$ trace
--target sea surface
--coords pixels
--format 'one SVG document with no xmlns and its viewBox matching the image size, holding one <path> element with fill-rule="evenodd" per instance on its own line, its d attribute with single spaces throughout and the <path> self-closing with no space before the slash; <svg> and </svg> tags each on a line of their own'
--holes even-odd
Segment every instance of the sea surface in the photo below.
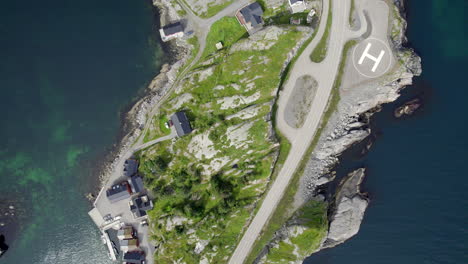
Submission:
<svg viewBox="0 0 468 264">
<path fill-rule="evenodd" d="M 410 44 L 422 58 L 423 76 L 414 79 L 414 85 L 407 89 L 398 103 L 386 106 L 382 112 L 376 115 L 373 123 L 376 139 L 373 147 L 365 157 L 346 157 L 343 161 L 343 167 L 354 168 L 364 166 L 368 168 L 368 174 L 362 189 L 369 193 L 371 201 L 359 233 L 347 242 L 334 248 L 322 251 L 308 258 L 304 263 L 309 264 L 397 264 L 455 264 L 468 263 L 468 176 L 467 172 L 468 160 L 468 103 L 467 69 L 468 61 L 468 34 L 466 24 L 467 18 L 468 2 L 464 0 L 407 0 L 406 2 L 408 14 L 408 37 Z M 414 116 L 398 120 L 393 119 L 393 111 L 397 105 L 416 97 L 422 98 L 424 105 Z"/>
<path fill-rule="evenodd" d="M 1 100 L 0 105 L 0 200 L 2 207 L 11 205 L 15 207 L 15 223 L 0 227 L 0 233 L 5 234 L 10 249 L 0 260 L 1 264 L 31 264 L 110 263 L 97 229 L 87 214 L 92 205 L 85 199 L 85 194 L 97 189 L 96 167 L 119 138 L 120 115 L 138 96 L 159 70 L 164 59 L 155 28 L 156 18 L 149 0 L 84 0 L 80 1 L 62 0 L 45 0 L 40 1 L 3 1 L 0 10 L 0 79 Z"/>
</svg>

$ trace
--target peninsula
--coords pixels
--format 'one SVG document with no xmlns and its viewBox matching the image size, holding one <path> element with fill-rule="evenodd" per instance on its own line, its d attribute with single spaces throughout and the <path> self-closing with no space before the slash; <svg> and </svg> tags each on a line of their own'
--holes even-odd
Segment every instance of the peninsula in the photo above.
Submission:
<svg viewBox="0 0 468 264">
<path fill-rule="evenodd" d="M 102 176 L 103 186 L 89 214 L 99 228 L 111 259 L 132 263 L 301 263 L 306 257 L 323 248 L 334 246 L 357 234 L 370 198 L 358 188 L 365 174 L 364 167 L 342 178 L 335 177 L 333 170 L 342 152 L 370 135 L 369 119 L 382 105 L 396 100 L 401 89 L 410 84 L 413 76 L 421 74 L 420 59 L 411 49 L 404 47 L 406 24 L 401 0 L 262 0 L 257 2 L 244 0 L 152 0 L 161 16 L 161 38 L 168 43 L 175 58 L 171 64 L 165 65 L 149 86 L 145 97 L 135 104 L 126 117 L 130 131 Z M 332 191 L 327 191 L 331 185 L 338 186 Z"/>
</svg>

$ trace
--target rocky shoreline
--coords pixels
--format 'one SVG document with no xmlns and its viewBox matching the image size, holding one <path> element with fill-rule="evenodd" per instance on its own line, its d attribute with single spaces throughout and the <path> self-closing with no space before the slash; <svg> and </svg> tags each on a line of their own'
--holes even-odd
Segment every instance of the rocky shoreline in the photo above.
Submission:
<svg viewBox="0 0 468 264">
<path fill-rule="evenodd" d="M 405 33 L 407 27 L 403 0 L 389 0 L 391 6 L 396 9 L 393 15 L 393 28 L 397 28 L 397 34 L 391 36 L 391 43 L 397 59 L 401 62 L 401 66 L 397 68 L 393 74 L 375 86 L 363 87 L 363 91 L 356 95 L 342 95 L 337 111 L 333 114 L 320 137 L 317 146 L 313 152 L 300 181 L 299 189 L 295 197 L 294 209 L 298 209 L 312 200 L 323 200 L 329 197 L 329 204 L 328 216 L 329 226 L 327 234 L 316 252 L 326 248 L 333 247 L 343 242 L 357 234 L 369 200 L 366 195 L 360 193 L 359 186 L 365 173 L 365 168 L 349 173 L 334 193 L 323 193 L 329 184 L 337 184 L 333 169 L 338 165 L 340 156 L 347 150 L 371 136 L 370 122 L 373 115 L 381 110 L 384 105 L 395 101 L 399 98 L 401 90 L 412 83 L 412 78 L 421 74 L 421 60 L 411 48 L 404 46 L 407 41 Z M 265 248 L 261 255 L 266 254 L 269 248 L 276 247 L 281 240 L 288 239 L 288 232 L 296 222 L 294 217 L 276 233 L 274 238 Z M 343 190 L 347 190 L 345 196 Z M 297 256 L 303 258 L 308 256 Z"/>
<path fill-rule="evenodd" d="M 191 56 L 192 48 L 184 39 L 179 39 L 166 43 L 160 41 L 166 56 L 168 62 L 162 65 L 159 73 L 151 81 L 140 97 L 129 107 L 129 109 L 121 114 L 121 126 L 117 143 L 113 145 L 108 153 L 104 158 L 97 170 L 99 177 L 100 185 L 96 190 L 96 194 L 100 190 L 117 164 L 119 159 L 138 139 L 142 134 L 146 122 L 147 116 L 166 95 L 176 80 L 177 74 Z M 155 21 L 155 26 L 159 28 L 160 24 L 164 24 L 179 18 L 175 9 L 168 0 L 153 0 L 152 3 L 155 16 L 159 18 L 159 21 Z M 85 194 L 89 200 L 93 200 L 97 196 L 93 194 Z"/>
</svg>

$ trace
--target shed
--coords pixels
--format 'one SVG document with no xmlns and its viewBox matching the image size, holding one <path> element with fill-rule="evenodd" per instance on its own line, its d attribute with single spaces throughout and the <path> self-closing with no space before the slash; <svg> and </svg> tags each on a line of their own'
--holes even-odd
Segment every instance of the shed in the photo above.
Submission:
<svg viewBox="0 0 468 264">
<path fill-rule="evenodd" d="M 161 39 L 165 42 L 175 38 L 182 37 L 184 34 L 184 30 L 182 24 L 179 22 L 175 22 L 177 23 L 170 24 L 163 27 L 160 30 Z"/>
<path fill-rule="evenodd" d="M 172 114 L 171 120 L 176 130 L 178 136 L 181 137 L 192 132 L 192 127 L 191 129 L 190 123 L 185 113 L 186 112 L 176 112 L 173 116 Z"/>
<path fill-rule="evenodd" d="M 136 239 L 127 239 L 129 240 L 124 240 L 120 241 L 120 247 L 121 251 L 125 252 L 137 250 L 139 245 L 138 240 Z"/>
<path fill-rule="evenodd" d="M 119 240 L 123 240 L 132 239 L 133 237 L 134 231 L 132 226 L 126 226 L 117 231 L 117 236 Z"/>
</svg>

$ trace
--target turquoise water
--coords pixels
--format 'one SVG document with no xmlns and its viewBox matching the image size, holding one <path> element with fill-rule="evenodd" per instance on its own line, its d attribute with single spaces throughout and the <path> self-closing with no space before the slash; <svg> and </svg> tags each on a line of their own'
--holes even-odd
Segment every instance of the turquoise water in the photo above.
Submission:
<svg viewBox="0 0 468 264">
<path fill-rule="evenodd" d="M 97 229 L 87 215 L 90 205 L 83 195 L 96 189 L 96 166 L 119 136 L 120 113 L 132 102 L 157 72 L 162 62 L 162 53 L 153 24 L 154 15 L 149 1 L 102 0 L 96 1 L 45 0 L 41 1 L 5 1 L 0 9 L 0 88 L 2 92 L 0 142 L 0 201 L 10 203 L 20 209 L 16 224 L 1 227 L 0 232 L 5 234 L 10 250 L 0 259 L 0 263 L 15 264 L 48 263 L 109 263 Z"/>
<path fill-rule="evenodd" d="M 423 73 L 404 94 L 405 100 L 418 96 L 422 98 L 425 105 L 415 116 L 401 120 L 395 120 L 392 116 L 393 105 L 387 106 L 383 112 L 376 115 L 375 123 L 377 140 L 368 155 L 361 159 L 344 161 L 353 167 L 368 166 L 368 175 L 363 187 L 370 195 L 371 201 L 358 235 L 338 247 L 320 252 L 303 262 L 309 264 L 373 263 L 392 264 L 449 264 L 468 263 L 468 231 L 467 227 L 468 213 L 468 178 L 466 173 L 468 140 L 467 133 L 468 129 L 466 76 L 468 49 L 468 37 L 466 26 L 466 13 L 468 2 L 463 0 L 411 0 L 407 2 L 409 25 L 408 37 L 411 45 L 423 59 Z"/>
</svg>

